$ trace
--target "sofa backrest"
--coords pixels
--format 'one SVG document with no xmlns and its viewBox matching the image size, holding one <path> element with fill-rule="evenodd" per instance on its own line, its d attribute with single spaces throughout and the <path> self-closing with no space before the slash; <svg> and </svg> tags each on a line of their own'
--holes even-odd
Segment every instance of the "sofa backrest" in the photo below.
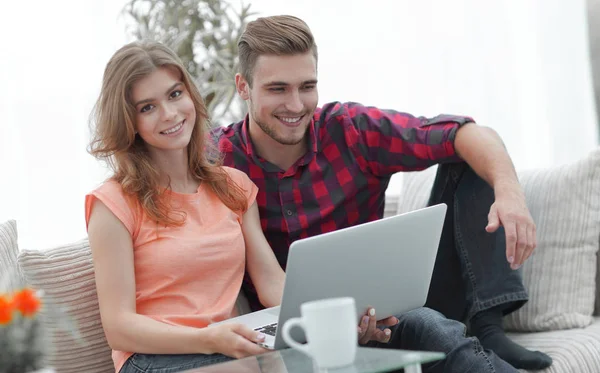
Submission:
<svg viewBox="0 0 600 373">
<path fill-rule="evenodd" d="M 537 225 L 538 245 L 532 256 L 522 268 L 523 280 L 531 299 L 522 308 L 505 318 L 505 327 L 510 330 L 521 331 L 540 331 L 582 327 L 592 324 L 594 314 L 600 310 L 600 274 L 597 257 L 600 245 L 600 148 L 577 162 L 548 168 L 518 172 L 530 211 Z M 426 206 L 435 176 L 436 167 L 424 171 L 403 174 L 402 189 L 397 201 L 397 213 L 402 213 Z"/>
</svg>

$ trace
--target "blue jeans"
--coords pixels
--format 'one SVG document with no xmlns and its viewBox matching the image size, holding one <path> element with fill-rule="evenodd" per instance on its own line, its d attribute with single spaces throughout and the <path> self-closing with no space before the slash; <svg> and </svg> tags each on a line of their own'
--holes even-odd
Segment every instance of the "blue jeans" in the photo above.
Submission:
<svg viewBox="0 0 600 373">
<path fill-rule="evenodd" d="M 446 354 L 446 359 L 423 365 L 423 373 L 452 373 L 456 372 L 467 373 L 514 373 L 519 372 L 492 352 L 483 349 L 477 338 L 465 336 L 466 326 L 458 321 L 448 319 L 438 312 L 428 308 L 423 307 L 408 312 L 398 316 L 399 323 L 392 328 L 392 335 L 390 340 L 387 344 L 374 342 L 369 343 L 370 347 L 443 352 Z"/>
<path fill-rule="evenodd" d="M 505 234 L 501 227 L 496 233 L 486 233 L 485 228 L 488 222 L 487 216 L 495 197 L 493 189 L 465 163 L 440 164 L 428 204 L 446 203 L 448 208 L 433 273 L 428 296 L 425 306 L 440 312 L 448 318 L 467 323 L 477 312 L 498 306 L 507 314 L 519 308 L 527 301 L 528 297 L 519 271 L 512 270 L 507 262 Z"/>
<path fill-rule="evenodd" d="M 120 373 L 174 373 L 224 362 L 229 361 L 234 359 L 221 354 L 213 354 L 209 355 L 199 354 L 176 354 L 172 355 L 164 354 L 138 354 L 136 353 L 128 359 L 119 372 Z"/>
</svg>

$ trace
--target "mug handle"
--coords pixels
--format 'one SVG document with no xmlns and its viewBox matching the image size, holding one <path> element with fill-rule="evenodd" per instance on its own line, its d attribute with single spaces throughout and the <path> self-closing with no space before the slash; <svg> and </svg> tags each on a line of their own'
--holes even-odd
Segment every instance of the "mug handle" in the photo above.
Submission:
<svg viewBox="0 0 600 373">
<path fill-rule="evenodd" d="M 298 349 L 307 355 L 311 356 L 309 349 L 308 344 L 303 345 L 299 343 L 292 338 L 289 333 L 292 327 L 296 326 L 300 327 L 306 331 L 305 325 L 302 318 L 296 317 L 288 319 L 284 324 L 281 335 L 286 343 L 292 348 Z"/>
</svg>

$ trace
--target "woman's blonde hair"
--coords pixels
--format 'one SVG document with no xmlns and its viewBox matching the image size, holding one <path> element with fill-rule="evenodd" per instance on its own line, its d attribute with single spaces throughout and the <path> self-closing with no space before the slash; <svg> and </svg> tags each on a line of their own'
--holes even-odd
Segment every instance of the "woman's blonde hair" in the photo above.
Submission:
<svg viewBox="0 0 600 373">
<path fill-rule="evenodd" d="M 194 178 L 208 186 L 226 206 L 234 211 L 245 211 L 248 207 L 244 193 L 222 168 L 219 154 L 212 142 L 206 139 L 210 128 L 207 111 L 202 98 L 191 77 L 176 54 L 163 44 L 155 42 L 134 42 L 124 46 L 113 55 L 105 68 L 101 92 L 92 114 L 94 129 L 89 151 L 95 157 L 106 161 L 114 172 L 113 179 L 120 183 L 125 193 L 135 197 L 150 218 L 160 224 L 170 226 L 183 224 L 186 217 L 183 213 L 171 210 L 169 202 L 163 195 L 164 188 L 159 185 L 159 173 L 152 162 L 144 141 L 136 133 L 135 124 L 136 112 L 131 95 L 132 86 L 138 81 L 160 68 L 173 68 L 178 71 L 194 104 L 196 115 L 196 119 L 187 150 L 189 169 Z"/>
</svg>

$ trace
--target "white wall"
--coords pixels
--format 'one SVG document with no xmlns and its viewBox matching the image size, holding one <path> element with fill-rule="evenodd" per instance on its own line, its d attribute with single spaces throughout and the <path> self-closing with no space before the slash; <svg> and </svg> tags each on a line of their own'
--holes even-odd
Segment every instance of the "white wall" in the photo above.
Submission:
<svg viewBox="0 0 600 373">
<path fill-rule="evenodd" d="M 417 115 L 434 115 L 441 112 L 473 115 L 481 124 L 495 128 L 503 137 L 519 169 L 575 160 L 597 145 L 596 120 L 592 98 L 587 46 L 584 0 L 509 0 L 492 2 L 477 0 L 327 0 L 282 1 L 278 0 L 253 0 L 253 9 L 264 15 L 287 13 L 300 16 L 311 26 L 320 48 L 319 83 L 322 103 L 332 100 L 350 100 L 410 112 Z M 42 249 L 85 237 L 83 196 L 104 178 L 105 170 L 85 150 L 88 143 L 88 117 L 98 93 L 104 66 L 113 52 L 127 41 L 123 22 L 117 18 L 125 0 L 36 0 L 23 2 L 0 2 L 0 32 L 3 36 L 0 61 L 0 222 L 13 217 L 18 223 L 21 248 Z"/>
<path fill-rule="evenodd" d="M 84 195 L 104 178 L 104 170 L 97 161 L 85 152 L 89 136 L 88 117 L 99 91 L 104 66 L 114 51 L 126 42 L 124 28 L 118 16 L 124 2 L 120 0 L 87 1 L 73 0 L 59 0 L 51 1 L 36 0 L 32 1 L 3 1 L 0 5 L 0 32 L 3 42 L 0 52 L 0 169 L 0 220 L 17 219 L 20 248 L 46 248 L 80 238 L 85 237 L 84 208 Z"/>
</svg>

